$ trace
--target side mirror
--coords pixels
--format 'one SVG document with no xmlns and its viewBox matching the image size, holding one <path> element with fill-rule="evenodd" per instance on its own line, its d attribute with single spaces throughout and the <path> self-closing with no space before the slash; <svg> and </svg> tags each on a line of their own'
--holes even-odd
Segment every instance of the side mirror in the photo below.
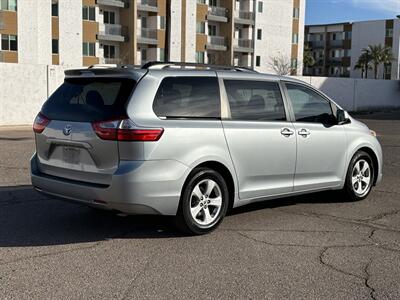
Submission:
<svg viewBox="0 0 400 300">
<path fill-rule="evenodd" d="M 342 125 L 346 124 L 351 123 L 350 117 L 349 116 L 347 112 L 341 109 L 338 109 L 337 112 L 337 123 L 338 125 Z"/>
</svg>

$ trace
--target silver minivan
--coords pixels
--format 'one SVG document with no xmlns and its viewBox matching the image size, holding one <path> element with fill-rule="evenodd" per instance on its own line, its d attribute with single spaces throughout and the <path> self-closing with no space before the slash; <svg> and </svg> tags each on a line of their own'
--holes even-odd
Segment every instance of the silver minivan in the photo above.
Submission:
<svg viewBox="0 0 400 300">
<path fill-rule="evenodd" d="M 382 178 L 382 150 L 374 132 L 352 117 L 324 94 L 303 82 L 292 78 L 261 74 L 247 69 L 211 66 L 194 68 L 191 64 L 149 63 L 141 68 L 129 67 L 95 67 L 65 71 L 65 81 L 44 104 L 33 125 L 36 141 L 36 152 L 31 160 L 31 173 L 32 183 L 36 190 L 49 196 L 128 214 L 157 214 L 174 216 L 179 228 L 193 234 L 204 234 L 216 228 L 230 208 L 254 202 L 326 190 L 340 190 L 348 200 L 364 199 Z"/>
</svg>

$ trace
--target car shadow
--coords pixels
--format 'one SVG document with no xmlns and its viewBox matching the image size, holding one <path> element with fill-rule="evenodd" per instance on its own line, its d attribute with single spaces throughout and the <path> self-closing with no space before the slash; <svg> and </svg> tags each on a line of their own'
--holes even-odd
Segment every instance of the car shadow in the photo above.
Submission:
<svg viewBox="0 0 400 300">
<path fill-rule="evenodd" d="M 173 218 L 160 216 L 123 216 L 109 212 L 96 210 L 85 206 L 48 198 L 38 193 L 30 186 L 0 188 L 0 247 L 23 247 L 61 245 L 94 242 L 118 238 L 131 239 L 178 238 L 186 236 L 175 229 Z M 286 198 L 277 200 L 273 200 L 252 204 L 232 210 L 227 218 L 229 218 L 241 213 L 292 205 L 299 203 L 315 203 L 338 202 L 336 198 L 327 193 L 320 193 L 306 196 Z"/>
</svg>

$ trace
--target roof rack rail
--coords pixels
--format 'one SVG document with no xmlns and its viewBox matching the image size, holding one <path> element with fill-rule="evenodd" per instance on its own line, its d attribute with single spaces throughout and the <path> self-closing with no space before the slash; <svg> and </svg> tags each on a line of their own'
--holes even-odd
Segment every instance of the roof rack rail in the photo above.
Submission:
<svg viewBox="0 0 400 300">
<path fill-rule="evenodd" d="M 205 69 L 222 70 L 231 70 L 241 72 L 249 72 L 258 73 L 258 72 L 252 69 L 246 67 L 234 66 L 221 65 L 205 64 L 199 63 L 177 62 L 166 62 L 152 61 L 147 63 L 142 66 L 142 69 L 163 69 L 177 67 L 183 68 L 188 67 Z"/>
<path fill-rule="evenodd" d="M 115 68 L 118 66 L 115 64 L 92 64 L 94 65 L 90 65 L 88 68 L 88 69 L 99 68 Z"/>
</svg>

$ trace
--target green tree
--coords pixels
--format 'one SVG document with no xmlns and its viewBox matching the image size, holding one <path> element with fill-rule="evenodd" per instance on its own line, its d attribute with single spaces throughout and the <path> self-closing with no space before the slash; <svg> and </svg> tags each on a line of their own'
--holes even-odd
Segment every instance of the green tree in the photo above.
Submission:
<svg viewBox="0 0 400 300">
<path fill-rule="evenodd" d="M 305 46 L 304 50 L 303 59 L 303 63 L 304 67 L 310 67 L 314 66 L 316 61 L 315 60 L 312 53 L 310 48 L 307 46 Z"/>
<path fill-rule="evenodd" d="M 384 78 L 385 80 L 385 75 L 387 74 L 388 68 L 393 61 L 395 61 L 395 58 L 391 47 L 386 47 L 383 49 L 382 56 L 382 61 L 384 68 L 383 80 Z"/>
<path fill-rule="evenodd" d="M 378 79 L 378 69 L 379 65 L 383 62 L 383 56 L 384 48 L 380 44 L 378 45 L 369 45 L 368 48 L 363 50 L 363 51 L 367 51 L 369 53 L 370 57 L 371 64 L 373 65 L 374 74 L 374 78 L 377 79 Z"/>
<path fill-rule="evenodd" d="M 354 69 L 357 70 L 361 70 L 361 77 L 363 78 L 367 78 L 368 76 L 368 70 L 372 69 L 370 62 L 370 60 L 369 53 L 365 52 L 363 53 L 362 53 L 357 62 Z"/>
</svg>

